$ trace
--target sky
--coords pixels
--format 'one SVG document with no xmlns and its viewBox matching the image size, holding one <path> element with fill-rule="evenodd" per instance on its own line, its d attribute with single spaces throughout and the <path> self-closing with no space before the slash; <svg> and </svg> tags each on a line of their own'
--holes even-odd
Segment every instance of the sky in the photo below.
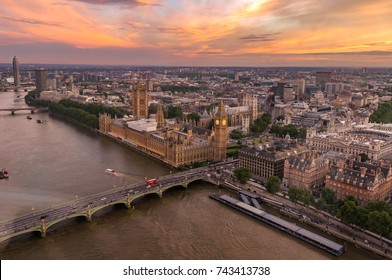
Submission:
<svg viewBox="0 0 392 280">
<path fill-rule="evenodd" d="M 373 67 L 392 67 L 392 0 L 204 0 L 0 0 L 0 63 L 10 63 L 15 55 L 19 58 L 20 63 L 66 64 L 191 66 L 243 66 L 266 67 L 270 66 Z"/>
</svg>

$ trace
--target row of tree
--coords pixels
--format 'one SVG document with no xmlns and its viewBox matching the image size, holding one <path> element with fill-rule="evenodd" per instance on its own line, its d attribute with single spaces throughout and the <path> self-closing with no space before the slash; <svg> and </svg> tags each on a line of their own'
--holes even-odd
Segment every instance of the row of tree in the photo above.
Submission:
<svg viewBox="0 0 392 280">
<path fill-rule="evenodd" d="M 254 123 L 250 126 L 250 131 L 255 134 L 259 134 L 265 131 L 271 123 L 271 115 L 267 114 L 269 113 L 264 113 L 261 117 L 257 118 Z"/>
<path fill-rule="evenodd" d="M 336 199 L 334 191 L 330 189 L 324 188 L 321 193 L 321 197 L 316 201 L 309 190 L 303 188 L 299 188 L 295 186 L 289 186 L 288 191 L 289 199 L 295 202 L 300 202 L 308 205 L 312 205 L 321 210 L 327 211 L 341 219 L 342 222 L 349 225 L 355 225 L 363 229 L 371 231 L 382 235 L 386 237 L 392 238 L 392 206 L 383 201 L 371 201 L 364 207 L 359 206 L 355 198 L 351 196 L 342 201 Z M 277 176 L 272 176 L 267 179 L 265 186 L 268 192 L 272 193 L 276 193 L 280 191 L 281 181 Z M 251 171 L 247 168 L 241 167 L 234 170 L 234 176 L 243 184 L 247 182 L 251 176 Z"/>
<path fill-rule="evenodd" d="M 364 207 L 359 206 L 355 198 L 349 195 L 345 200 L 341 201 L 336 199 L 333 190 L 325 188 L 322 191 L 321 198 L 316 201 L 310 192 L 306 189 L 290 186 L 288 191 L 289 199 L 295 202 L 301 202 L 307 205 L 314 205 L 316 208 L 330 212 L 333 215 L 338 217 L 344 223 L 350 225 L 355 225 L 363 229 L 377 233 L 390 238 L 392 237 L 392 206 L 382 201 L 371 201 Z"/>
<path fill-rule="evenodd" d="M 302 127 L 298 129 L 297 127 L 291 124 L 287 125 L 285 125 L 273 124 L 271 127 L 269 132 L 278 136 L 283 137 L 289 134 L 291 138 L 299 138 L 306 139 L 306 131 L 307 133 L 306 127 Z"/>
<path fill-rule="evenodd" d="M 107 113 L 114 117 L 123 117 L 125 113 L 129 114 L 129 112 L 120 108 L 105 107 L 101 104 L 85 104 L 65 99 L 59 101 L 58 103 L 53 101 L 37 99 L 35 97 L 35 91 L 33 91 L 28 93 L 25 97 L 26 104 L 32 106 L 47 107 L 51 113 L 53 113 L 64 118 L 78 122 L 94 129 L 99 129 L 99 117 L 98 119 L 100 113 Z"/>
</svg>

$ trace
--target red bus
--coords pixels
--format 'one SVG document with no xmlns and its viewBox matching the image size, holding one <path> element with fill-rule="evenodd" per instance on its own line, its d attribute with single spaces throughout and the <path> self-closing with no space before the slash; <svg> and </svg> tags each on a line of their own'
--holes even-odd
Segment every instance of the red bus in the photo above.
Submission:
<svg viewBox="0 0 392 280">
<path fill-rule="evenodd" d="M 148 187 L 157 183 L 157 178 L 153 178 L 155 179 L 151 179 L 147 181 L 147 185 Z"/>
</svg>

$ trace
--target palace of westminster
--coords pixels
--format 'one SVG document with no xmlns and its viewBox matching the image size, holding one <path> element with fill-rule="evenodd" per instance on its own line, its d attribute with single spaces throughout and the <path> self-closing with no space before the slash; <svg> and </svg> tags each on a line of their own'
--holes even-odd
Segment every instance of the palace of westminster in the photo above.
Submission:
<svg viewBox="0 0 392 280">
<path fill-rule="evenodd" d="M 212 131 L 198 127 L 192 127 L 188 125 L 182 125 L 176 122 L 170 123 L 164 119 L 164 114 L 161 106 L 159 102 L 155 119 L 148 117 L 148 95 L 145 85 L 139 83 L 133 87 L 132 104 L 133 117 L 129 118 L 117 119 L 111 119 L 111 115 L 101 114 L 99 118 L 99 128 L 100 132 L 122 140 L 123 142 L 136 147 L 174 167 L 178 167 L 191 164 L 196 162 L 213 161 L 223 161 L 226 157 L 228 118 L 222 103 L 220 104 L 217 112 L 214 116 L 214 123 Z"/>
</svg>

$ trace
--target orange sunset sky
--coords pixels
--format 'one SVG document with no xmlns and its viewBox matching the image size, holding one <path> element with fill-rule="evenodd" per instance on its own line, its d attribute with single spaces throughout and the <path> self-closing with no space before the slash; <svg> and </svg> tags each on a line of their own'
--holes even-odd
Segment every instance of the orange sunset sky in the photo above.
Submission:
<svg viewBox="0 0 392 280">
<path fill-rule="evenodd" d="M 234 0 L 34 0 L 0 0 L 0 63 L 10 63 L 14 55 L 18 56 L 21 63 L 59 63 L 137 65 L 252 66 L 371 66 L 392 67 L 392 0 Z"/>
</svg>

